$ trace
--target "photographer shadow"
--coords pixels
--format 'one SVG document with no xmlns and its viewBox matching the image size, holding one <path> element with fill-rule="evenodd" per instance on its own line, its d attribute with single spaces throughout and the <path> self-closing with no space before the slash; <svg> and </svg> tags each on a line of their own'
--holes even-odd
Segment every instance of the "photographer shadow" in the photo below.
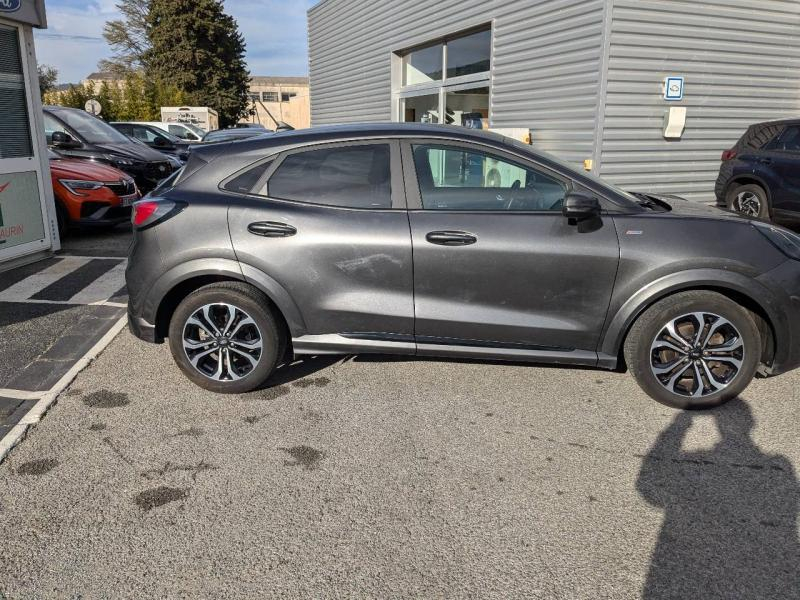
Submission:
<svg viewBox="0 0 800 600">
<path fill-rule="evenodd" d="M 711 450 L 683 451 L 682 445 L 697 413 L 685 411 L 678 414 L 670 426 L 662 432 L 644 459 L 637 482 L 637 490 L 647 502 L 664 510 L 664 520 L 653 555 L 643 594 L 645 599 L 733 599 L 800 598 L 800 546 L 797 529 L 800 488 L 791 463 L 785 456 L 764 454 L 749 437 L 755 423 L 749 405 L 738 398 L 712 412 L 722 438 Z"/>
</svg>

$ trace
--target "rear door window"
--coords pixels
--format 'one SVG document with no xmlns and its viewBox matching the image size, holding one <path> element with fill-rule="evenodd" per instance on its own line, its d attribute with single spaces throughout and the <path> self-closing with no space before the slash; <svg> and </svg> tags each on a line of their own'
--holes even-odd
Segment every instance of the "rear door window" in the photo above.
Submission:
<svg viewBox="0 0 800 600">
<path fill-rule="evenodd" d="M 267 192 L 270 197 L 307 203 L 352 208 L 388 209 L 392 207 L 391 190 L 390 146 L 386 144 L 362 144 L 364 145 L 343 146 L 305 151 L 289 154 L 278 167 L 268 181 Z"/>
<path fill-rule="evenodd" d="M 790 126 L 785 129 L 769 143 L 765 146 L 765 150 L 775 150 L 796 153 L 800 153 L 800 127 L 796 126 Z"/>
</svg>

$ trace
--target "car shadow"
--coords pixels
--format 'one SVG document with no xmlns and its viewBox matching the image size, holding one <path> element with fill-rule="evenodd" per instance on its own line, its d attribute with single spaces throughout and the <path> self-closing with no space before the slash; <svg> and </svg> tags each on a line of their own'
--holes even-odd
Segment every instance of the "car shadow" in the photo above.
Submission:
<svg viewBox="0 0 800 600">
<path fill-rule="evenodd" d="M 643 460 L 636 486 L 639 493 L 650 504 L 664 510 L 664 519 L 653 554 L 642 597 L 646 599 L 800 598 L 800 543 L 797 530 L 800 489 L 792 464 L 785 456 L 763 453 L 750 437 L 755 422 L 749 407 L 742 399 L 737 399 L 710 412 L 681 411 L 661 434 Z M 711 414 L 715 419 L 721 439 L 712 449 L 684 452 L 682 445 L 697 414 Z"/>
<path fill-rule="evenodd" d="M 321 355 L 319 356 L 305 356 L 289 361 L 282 363 L 259 389 L 266 389 L 292 383 L 310 376 L 316 373 L 328 368 L 341 361 L 344 357 L 340 355 Z"/>
</svg>

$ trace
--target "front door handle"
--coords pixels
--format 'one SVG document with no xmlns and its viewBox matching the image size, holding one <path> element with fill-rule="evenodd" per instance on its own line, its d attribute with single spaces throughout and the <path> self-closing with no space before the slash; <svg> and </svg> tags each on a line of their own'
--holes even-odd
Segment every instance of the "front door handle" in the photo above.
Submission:
<svg viewBox="0 0 800 600">
<path fill-rule="evenodd" d="M 477 237 L 469 233 L 461 231 L 435 231 L 427 234 L 426 239 L 429 243 L 447 246 L 463 246 L 473 244 L 477 242 Z"/>
<path fill-rule="evenodd" d="M 288 224 L 277 222 L 271 222 L 255 222 L 248 225 L 248 231 L 253 234 L 265 237 L 286 237 L 295 235 L 298 232 L 296 228 Z"/>
<path fill-rule="evenodd" d="M 768 164 L 767 165 L 772 164 L 772 158 L 768 157 L 761 157 L 757 159 L 757 162 L 764 164 Z"/>
</svg>

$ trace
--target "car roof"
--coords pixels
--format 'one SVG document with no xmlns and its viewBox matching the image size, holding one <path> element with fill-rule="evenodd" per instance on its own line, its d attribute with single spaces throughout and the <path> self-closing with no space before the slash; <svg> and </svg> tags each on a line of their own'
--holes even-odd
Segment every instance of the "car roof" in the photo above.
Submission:
<svg viewBox="0 0 800 600">
<path fill-rule="evenodd" d="M 789 117 L 785 118 L 755 123 L 750 126 L 758 126 L 787 125 L 795 125 L 800 124 L 800 117 Z"/>
</svg>

